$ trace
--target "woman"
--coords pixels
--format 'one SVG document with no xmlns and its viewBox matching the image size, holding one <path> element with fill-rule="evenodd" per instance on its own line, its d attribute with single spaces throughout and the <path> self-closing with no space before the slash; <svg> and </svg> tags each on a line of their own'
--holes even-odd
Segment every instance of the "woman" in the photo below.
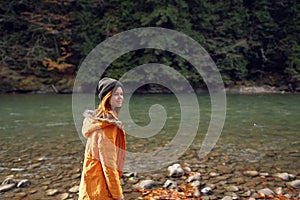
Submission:
<svg viewBox="0 0 300 200">
<path fill-rule="evenodd" d="M 104 78 L 99 81 L 98 88 L 98 95 L 101 101 L 99 107 L 94 111 L 89 110 L 84 112 L 84 118 L 82 132 L 87 141 L 86 145 L 85 156 L 79 191 L 79 200 L 124 200 L 120 180 L 124 164 L 126 145 L 125 134 L 122 122 L 117 119 L 123 102 L 123 85 L 117 80 L 109 78 Z"/>
</svg>

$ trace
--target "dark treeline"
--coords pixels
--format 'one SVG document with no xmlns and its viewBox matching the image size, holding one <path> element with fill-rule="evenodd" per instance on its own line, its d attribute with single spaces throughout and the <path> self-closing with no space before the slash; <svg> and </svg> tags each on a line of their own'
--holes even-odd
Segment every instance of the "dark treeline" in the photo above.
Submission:
<svg viewBox="0 0 300 200">
<path fill-rule="evenodd" d="M 0 91 L 5 92 L 20 91 L 35 91 L 44 90 L 51 85 L 61 90 L 70 89 L 77 71 L 84 58 L 96 45 L 117 33 L 134 28 L 145 27 L 162 27 L 172 29 L 183 33 L 191 37 L 201 44 L 209 53 L 221 72 L 225 85 L 229 87 L 235 85 L 268 85 L 291 91 L 300 90 L 300 33 L 300 1 L 282 0 L 231 0 L 227 1 L 207 0 L 148 0 L 144 1 L 124 0 L 113 0 L 109 1 L 97 0 L 2 0 L 0 8 L 0 32 L 1 36 L 0 61 Z M 199 87 L 203 84 L 200 77 L 184 59 L 170 53 L 146 49 L 125 54 L 115 61 L 106 73 L 106 75 L 117 78 L 134 66 L 152 62 L 162 63 L 173 67 L 184 75 L 195 87 Z"/>
</svg>

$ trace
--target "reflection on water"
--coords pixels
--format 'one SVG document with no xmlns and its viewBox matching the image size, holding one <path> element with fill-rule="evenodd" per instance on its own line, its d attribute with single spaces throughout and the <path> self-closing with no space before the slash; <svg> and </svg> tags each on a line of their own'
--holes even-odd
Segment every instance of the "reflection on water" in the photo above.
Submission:
<svg viewBox="0 0 300 200">
<path fill-rule="evenodd" d="M 236 162 L 244 162 L 255 163 L 262 167 L 267 162 L 271 162 L 276 165 L 299 169 L 300 131 L 300 95 L 275 95 L 227 95 L 227 114 L 224 128 L 219 140 L 214 150 L 220 152 L 222 156 L 227 156 L 231 159 L 236 159 Z M 68 142 L 74 142 L 78 145 L 82 145 L 75 129 L 72 114 L 72 108 L 71 95 L 46 95 L 0 95 L 0 132 L 1 142 L 10 143 L 14 146 L 27 146 L 33 142 L 44 144 L 55 145 L 61 141 Z M 175 97 L 171 95 L 134 95 L 130 101 L 130 112 L 135 123 L 141 126 L 146 126 L 150 121 L 148 110 L 154 104 L 159 104 L 163 106 L 167 114 L 166 123 L 160 132 L 150 137 L 142 138 L 138 138 L 128 133 L 127 137 L 128 143 L 128 150 L 132 152 L 150 152 L 169 143 L 175 136 L 179 127 L 181 113 L 179 104 Z M 199 95 L 198 98 L 200 106 L 200 120 L 198 132 L 191 146 L 182 159 L 190 159 L 190 153 L 196 158 L 210 121 L 211 108 L 209 95 Z M 131 125 L 128 120 L 119 116 L 124 122 L 127 129 L 130 130 Z M 41 144 L 40 148 L 44 147 L 46 152 L 49 146 Z M 17 151 L 21 148 L 13 148 L 9 151 Z M 1 149 L 1 154 L 5 154 L 5 150 Z M 287 165 L 292 162 L 294 165 Z"/>
</svg>

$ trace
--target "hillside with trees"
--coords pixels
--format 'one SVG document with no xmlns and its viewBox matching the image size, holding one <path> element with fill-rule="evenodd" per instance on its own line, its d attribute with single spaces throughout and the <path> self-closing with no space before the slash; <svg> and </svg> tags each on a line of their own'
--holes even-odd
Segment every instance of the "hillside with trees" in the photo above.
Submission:
<svg viewBox="0 0 300 200">
<path fill-rule="evenodd" d="M 193 38 L 206 49 L 216 64 L 220 71 L 226 87 L 243 85 L 248 86 L 255 86 L 266 85 L 278 88 L 283 91 L 295 92 L 300 90 L 300 5 L 299 1 L 281 0 L 232 0 L 228 1 L 202 0 L 150 0 L 142 1 L 124 0 L 120 1 L 114 0 L 109 1 L 99 0 L 43 0 L 39 1 L 27 0 L 1 0 L 0 5 L 0 35 L 0 92 L 50 92 L 54 90 L 58 92 L 67 92 L 71 91 L 76 74 L 81 62 L 94 47 L 109 37 L 121 32 L 135 28 L 144 27 L 163 27 L 181 32 Z M 113 62 L 106 72 L 107 76 L 118 78 L 125 72 L 135 66 L 148 63 L 161 63 L 173 67 L 184 75 L 196 89 L 204 86 L 201 78 L 184 59 L 167 52 L 144 49 L 127 53 Z"/>
</svg>

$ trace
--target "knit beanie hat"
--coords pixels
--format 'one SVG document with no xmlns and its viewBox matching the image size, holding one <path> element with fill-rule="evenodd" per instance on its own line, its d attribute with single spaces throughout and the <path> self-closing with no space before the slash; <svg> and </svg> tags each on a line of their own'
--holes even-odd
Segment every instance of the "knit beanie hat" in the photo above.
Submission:
<svg viewBox="0 0 300 200">
<path fill-rule="evenodd" d="M 105 77 L 106 78 L 101 79 L 98 84 L 97 89 L 98 96 L 101 101 L 103 97 L 110 91 L 119 86 L 124 90 L 123 84 L 121 82 L 114 79 Z"/>
</svg>

